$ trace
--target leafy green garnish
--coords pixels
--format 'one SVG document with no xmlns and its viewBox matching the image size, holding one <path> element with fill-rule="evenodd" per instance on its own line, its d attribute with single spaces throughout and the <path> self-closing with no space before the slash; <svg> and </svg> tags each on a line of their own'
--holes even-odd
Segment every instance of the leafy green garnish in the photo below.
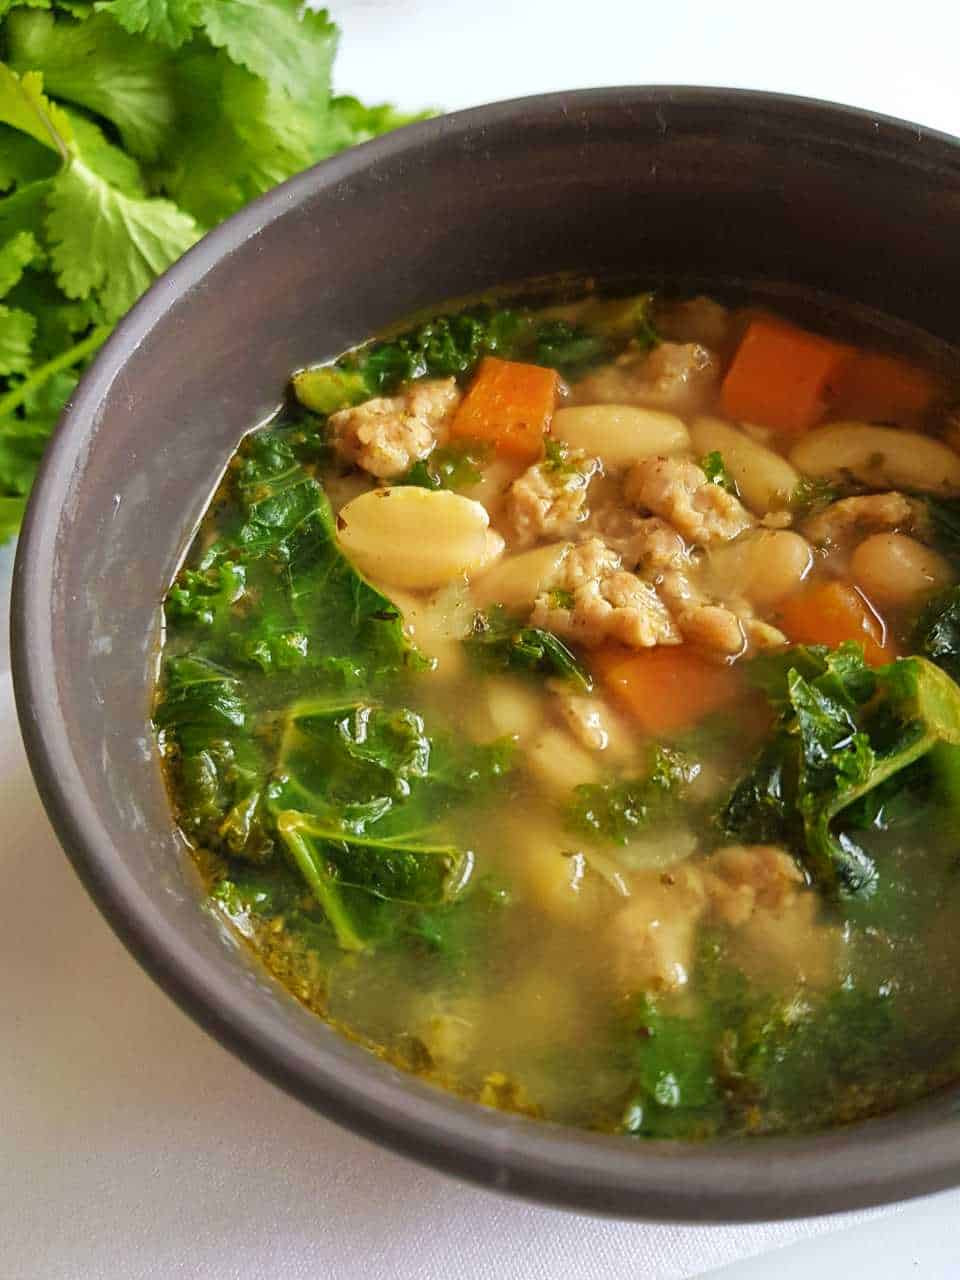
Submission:
<svg viewBox="0 0 960 1280">
<path fill-rule="evenodd" d="M 584 468 L 584 456 L 582 452 L 573 448 L 565 442 L 547 436 L 544 441 L 544 459 L 541 465 L 545 473 L 559 479 L 581 474 Z"/>
<path fill-rule="evenodd" d="M 699 465 L 704 472 L 709 482 L 717 485 L 735 495 L 739 493 L 735 482 L 727 470 L 720 451 L 712 451 L 700 459 Z"/>
<path fill-rule="evenodd" d="M 338 34 L 326 13 L 290 0 L 63 0 L 1 0 L 0 13 L 0 206 L 0 541 L 17 530 L 43 447 L 79 377 L 114 324 L 152 282 L 208 229 L 271 187 L 334 152 L 409 120 L 388 107 L 366 108 L 354 99 L 331 98 L 330 75 Z"/>
<path fill-rule="evenodd" d="M 449 315 L 440 315 L 394 338 L 375 342 L 345 358 L 342 363 L 345 368 L 356 368 L 363 378 L 370 394 L 390 394 L 403 383 L 422 377 L 461 377 L 472 372 L 484 355 L 495 354 L 510 355 L 515 348 L 519 333 L 526 328 L 528 321 L 523 315 L 512 310 L 477 307 Z"/>
<path fill-rule="evenodd" d="M 535 627 L 525 626 L 500 606 L 494 606 L 475 615 L 471 633 L 464 642 L 473 660 L 483 669 L 489 671 L 511 671 L 551 675 L 567 680 L 585 691 L 592 690 L 592 680 L 589 674 L 563 642 L 551 632 Z"/>
<path fill-rule="evenodd" d="M 201 656 L 173 658 L 165 664 L 163 691 L 153 721 L 164 736 L 165 745 L 175 751 L 171 764 L 179 785 L 180 824 L 192 841 L 255 861 L 265 860 L 272 850 L 272 839 L 263 822 L 263 790 L 266 764 L 260 747 L 252 735 L 249 711 L 238 681 L 231 674 Z"/>
<path fill-rule="evenodd" d="M 789 506 L 799 519 L 817 514 L 835 501 L 847 495 L 847 491 L 836 485 L 821 478 L 804 476 L 798 482 L 790 497 Z"/>
</svg>

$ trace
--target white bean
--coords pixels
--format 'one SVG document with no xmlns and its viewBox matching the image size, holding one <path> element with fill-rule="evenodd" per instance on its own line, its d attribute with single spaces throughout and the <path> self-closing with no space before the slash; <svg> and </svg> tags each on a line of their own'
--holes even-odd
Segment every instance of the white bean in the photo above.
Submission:
<svg viewBox="0 0 960 1280">
<path fill-rule="evenodd" d="M 582 884 L 586 869 L 586 860 L 582 852 L 569 852 L 559 847 L 532 842 L 524 850 L 516 865 L 517 874 L 538 906 L 549 916 L 560 918 L 575 918 L 583 909 Z"/>
<path fill-rule="evenodd" d="M 438 674 L 447 677 L 457 676 L 466 664 L 462 640 L 469 633 L 475 611 L 468 597 L 465 585 L 458 583 L 425 598 L 385 584 L 382 589 L 402 612 L 405 632 L 421 652 L 436 662 Z"/>
<path fill-rule="evenodd" d="M 700 456 L 718 450 L 726 467 L 736 484 L 746 506 L 759 515 L 765 514 L 775 505 L 785 505 L 801 477 L 786 459 L 728 423 L 712 417 L 698 417 L 691 425 L 690 434 L 694 449 Z"/>
<path fill-rule="evenodd" d="M 470 486 L 468 497 L 481 503 L 487 510 L 492 519 L 495 519 L 503 504 L 504 499 L 512 484 L 526 468 L 526 463 L 518 463 L 509 459 L 495 458 L 482 468 L 479 483 Z"/>
<path fill-rule="evenodd" d="M 440 587 L 488 563 L 492 548 L 487 538 L 489 517 L 482 504 L 449 491 L 432 491 L 413 486 L 375 489 L 357 497 L 342 508 L 337 519 L 338 539 L 344 552 L 363 573 L 390 586 L 420 590 Z"/>
<path fill-rule="evenodd" d="M 793 449 L 789 459 L 798 470 L 808 475 L 827 478 L 842 478 L 846 473 L 868 485 L 879 488 L 904 488 L 929 492 L 960 492 L 960 457 L 945 444 L 926 435 L 897 428 L 874 426 L 859 422 L 842 422 L 825 425 L 808 432 Z"/>
<path fill-rule="evenodd" d="M 493 603 L 499 603 L 510 609 L 531 608 L 536 600 L 556 577 L 562 562 L 570 548 L 570 543 L 558 542 L 503 559 L 472 582 L 472 595 L 480 607 Z"/>
<path fill-rule="evenodd" d="M 709 562 L 713 583 L 721 596 L 743 595 L 760 608 L 774 605 L 797 589 L 812 567 L 813 555 L 811 548 L 803 537 L 791 530 L 753 530 L 733 542 L 718 547 L 711 552 Z"/>
<path fill-rule="evenodd" d="M 560 729 L 547 727 L 530 746 L 526 755 L 526 762 L 531 774 L 549 790 L 558 795 L 566 795 L 578 785 L 598 781 L 599 767 L 594 756 L 574 741 L 570 734 Z"/>
<path fill-rule="evenodd" d="M 882 606 L 904 606 L 912 603 L 930 592 L 947 586 L 954 579 L 950 565 L 941 555 L 913 538 L 893 532 L 881 532 L 868 537 L 857 546 L 850 561 L 851 577 L 871 600 Z"/>
<path fill-rule="evenodd" d="M 521 740 L 528 738 L 542 725 L 545 712 L 544 699 L 530 687 L 518 680 L 503 677 L 489 679 L 486 683 L 486 707 L 493 735 L 515 737 Z"/>
<path fill-rule="evenodd" d="M 613 470 L 624 469 L 647 457 L 683 453 L 690 449 L 689 433 L 681 419 L 667 412 L 617 404 L 597 404 L 560 409 L 553 417 L 551 436 L 602 460 L 606 468 Z"/>
</svg>

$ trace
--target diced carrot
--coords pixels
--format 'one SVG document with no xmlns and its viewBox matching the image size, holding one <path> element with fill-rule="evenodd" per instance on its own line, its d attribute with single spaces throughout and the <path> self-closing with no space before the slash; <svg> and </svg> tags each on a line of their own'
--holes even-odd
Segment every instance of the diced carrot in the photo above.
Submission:
<svg viewBox="0 0 960 1280">
<path fill-rule="evenodd" d="M 451 436 L 489 442 L 499 455 L 533 462 L 542 453 L 544 435 L 549 428 L 557 396 L 559 377 L 554 370 L 523 363 L 506 361 L 490 356 L 484 358 L 468 391 L 455 414 L 451 427 Z"/>
<path fill-rule="evenodd" d="M 857 354 L 843 369 L 835 387 L 835 395 L 831 408 L 833 416 L 858 418 L 873 422 L 911 423 L 920 418 L 940 391 L 939 383 L 932 374 L 897 357 L 868 351 Z"/>
<path fill-rule="evenodd" d="M 637 720 L 644 731 L 651 735 L 672 735 L 678 733 L 732 702 L 744 691 L 739 673 L 734 668 L 710 662 L 689 648 L 684 646 L 661 646 L 636 652 L 618 646 L 601 649 L 594 654 L 591 664 L 592 670 L 614 700 Z"/>
<path fill-rule="evenodd" d="M 895 645 L 888 639 L 886 623 L 859 589 L 839 580 L 810 587 L 785 601 L 780 607 L 779 626 L 793 643 L 820 644 L 835 648 L 847 641 L 856 641 L 862 645 L 867 663 L 876 667 L 890 662 L 897 656 Z"/>
<path fill-rule="evenodd" d="M 853 348 L 809 332 L 775 317 L 761 316 L 750 321 L 721 387 L 721 405 L 726 416 L 797 435 L 817 424 L 823 417 L 831 401 L 831 393 L 843 370 L 854 354 Z"/>
</svg>

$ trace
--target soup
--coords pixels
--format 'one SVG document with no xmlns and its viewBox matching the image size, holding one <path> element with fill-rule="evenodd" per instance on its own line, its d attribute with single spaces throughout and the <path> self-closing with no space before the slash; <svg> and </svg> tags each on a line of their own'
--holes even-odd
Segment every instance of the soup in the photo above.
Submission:
<svg viewBox="0 0 960 1280">
<path fill-rule="evenodd" d="M 440 315 L 295 375 L 285 410 L 241 441 L 169 595 L 155 720 L 175 811 L 203 876 L 210 903 L 294 997 L 381 1057 L 477 1102 L 550 1120 L 639 1136 L 697 1138 L 810 1130 L 887 1110 L 960 1076 L 960 687 L 960 435 L 955 376 L 942 350 L 856 314 L 805 312 L 803 325 L 754 299 L 734 307 L 709 298 L 603 297 L 588 291 L 541 307 L 481 303 Z"/>
</svg>

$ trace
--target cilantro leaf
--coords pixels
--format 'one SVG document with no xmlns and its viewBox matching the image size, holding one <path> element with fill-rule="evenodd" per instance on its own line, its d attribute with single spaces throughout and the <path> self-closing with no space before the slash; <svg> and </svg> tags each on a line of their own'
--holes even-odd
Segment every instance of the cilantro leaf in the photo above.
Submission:
<svg viewBox="0 0 960 1280">
<path fill-rule="evenodd" d="M 337 42 L 337 31 L 325 11 L 308 9 L 298 0 L 232 0 L 228 5 L 219 0 L 204 0 L 202 12 L 205 34 L 214 46 L 224 48 L 232 60 L 292 98 L 312 95 L 317 85 L 329 85 L 331 68 Z"/>
<path fill-rule="evenodd" d="M 6 16 L 12 9 L 21 7 L 39 9 L 49 9 L 53 0 L 0 0 L 0 18 Z"/>
<path fill-rule="evenodd" d="M 324 130 L 327 143 L 331 153 L 371 139 L 383 133 L 429 117 L 436 113 L 429 110 L 416 113 L 404 113 L 389 104 L 365 105 L 353 96 L 339 95 L 331 98 L 329 113 Z"/>
<path fill-rule="evenodd" d="M 724 462 L 722 455 L 719 451 L 711 451 L 699 460 L 699 465 L 710 482 L 737 496 L 739 491 Z"/>
<path fill-rule="evenodd" d="M 0 192 L 51 176 L 57 169 L 57 161 L 44 146 L 28 135 L 18 131 L 8 125 L 0 125 Z"/>
<path fill-rule="evenodd" d="M 0 240 L 4 240 L 20 231 L 37 231 L 42 225 L 46 199 L 52 187 L 53 178 L 48 178 L 30 182 L 18 187 L 13 193 L 0 200 Z"/>
<path fill-rule="evenodd" d="M 97 10 L 108 14 L 131 35 L 144 35 L 149 40 L 177 49 L 192 37 L 195 27 L 201 22 L 204 0 L 103 0 L 94 6 Z"/>
<path fill-rule="evenodd" d="M 51 258 L 61 286 L 69 298 L 84 298 L 96 290 L 107 319 L 118 319 L 166 268 L 198 240 L 201 231 L 195 221 L 167 200 L 133 198 L 113 187 L 76 158 L 53 182 L 46 228 L 52 243 Z"/>
<path fill-rule="evenodd" d="M 36 326 L 34 318 L 24 311 L 0 305 L 0 375 L 26 372 L 31 364 L 31 346 Z"/>
<path fill-rule="evenodd" d="M 147 194 L 140 166 L 134 158 L 108 141 L 103 131 L 88 118 L 72 110 L 67 110 L 74 136 L 76 147 L 85 164 L 111 185 L 127 195 L 144 198 Z"/>
<path fill-rule="evenodd" d="M 27 231 L 21 231 L 0 247 L 0 299 L 8 294 L 20 280 L 26 267 L 40 256 L 40 248 L 34 235 Z"/>
<path fill-rule="evenodd" d="M 96 300 L 92 298 L 72 301 L 65 297 L 52 274 L 39 263 L 33 268 L 29 268 L 5 300 L 8 305 L 24 309 L 34 316 L 37 323 L 32 349 L 35 363 L 42 364 L 71 348 L 78 338 L 93 326 L 101 323 L 103 318 Z M 77 378 L 67 373 L 53 374 L 53 381 L 62 383 L 65 378 L 74 386 Z M 60 405 L 65 402 L 66 396 L 60 396 Z"/>
<path fill-rule="evenodd" d="M 0 541 L 15 529 L 44 444 L 76 379 L 114 322 L 201 233 L 278 183 L 337 150 L 407 121 L 389 106 L 366 107 L 352 98 L 330 98 L 330 71 L 338 34 L 326 13 L 288 0 L 0 0 L 5 62 L 0 62 L 0 460 Z M 294 658 L 296 626 L 262 639 L 259 656 L 285 662 Z M 22 232 L 31 234 L 37 250 L 25 261 Z"/>
<path fill-rule="evenodd" d="M 106 15 L 96 14 L 81 23 L 68 18 L 57 19 L 50 13 L 15 10 L 6 23 L 8 63 L 14 71 L 30 74 L 41 72 L 47 93 L 80 105 L 108 119 L 116 126 L 127 148 L 137 156 L 152 160 L 164 144 L 175 119 L 169 55 L 162 48 L 131 36 Z"/>
<path fill-rule="evenodd" d="M 64 111 L 43 94 L 43 74 L 29 69 L 21 77 L 4 63 L 0 61 L 0 122 L 27 134 L 47 148 L 57 151 L 66 159 L 67 147 L 73 136 L 69 120 Z"/>
<path fill-rule="evenodd" d="M 272 85 L 231 62 L 225 52 L 193 44 L 178 57 L 174 75 L 174 90 L 179 112 L 177 147 L 166 155 L 156 173 L 157 181 L 179 205 L 204 225 L 213 225 L 294 173 L 328 154 L 323 133 L 327 99 L 325 85 L 317 85 L 313 101 L 293 101 Z"/>
</svg>

